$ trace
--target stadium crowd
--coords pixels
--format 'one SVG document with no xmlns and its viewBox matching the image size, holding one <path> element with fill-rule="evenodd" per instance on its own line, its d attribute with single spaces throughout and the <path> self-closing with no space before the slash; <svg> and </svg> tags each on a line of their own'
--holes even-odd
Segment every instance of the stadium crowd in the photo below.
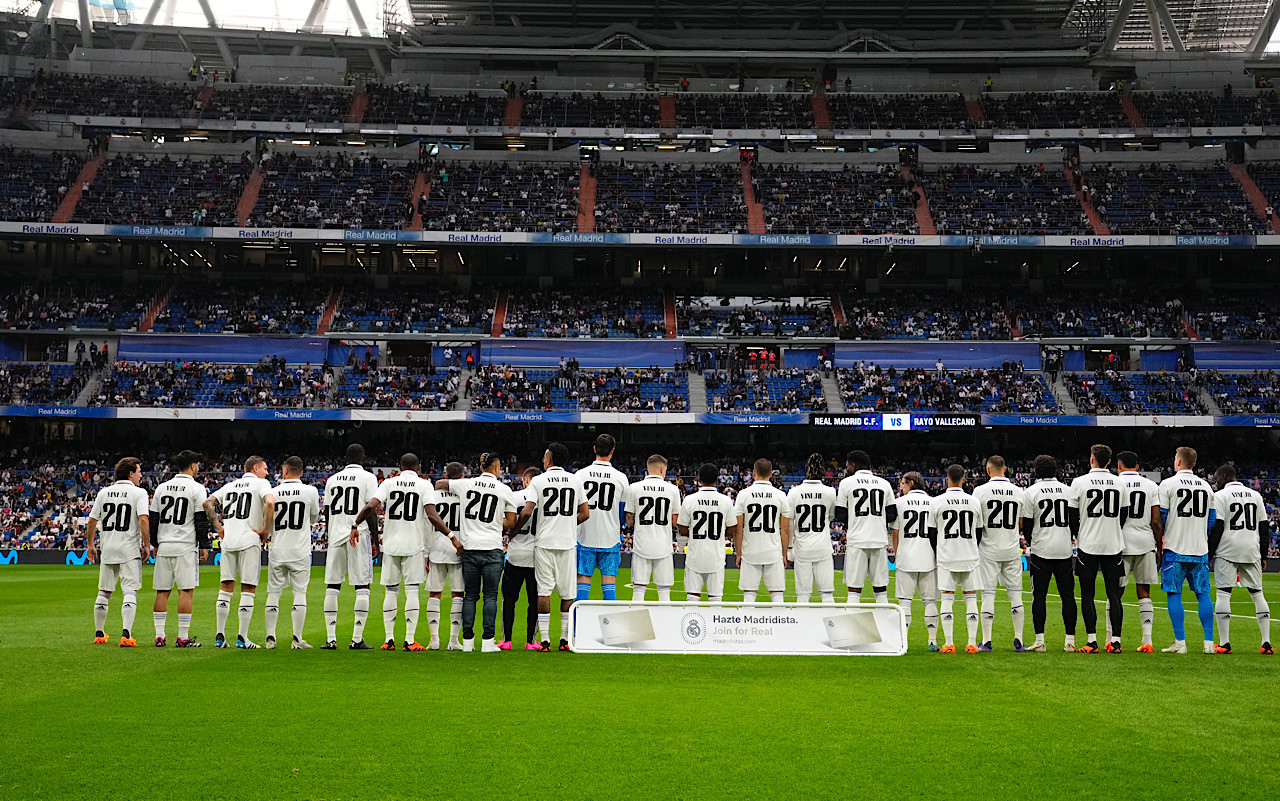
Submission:
<svg viewBox="0 0 1280 801">
<path fill-rule="evenodd" d="M 435 165 L 430 181 L 430 190 L 425 208 L 419 203 L 425 230 L 505 231 L 554 233 L 577 230 L 580 169 L 577 165 L 559 163 L 475 162 L 471 163 L 442 163 Z"/>
<path fill-rule="evenodd" d="M 1019 363 L 1006 363 L 1000 368 L 984 369 L 946 370 L 939 360 L 939 367 L 931 371 L 920 368 L 899 369 L 863 363 L 836 371 L 846 411 L 901 412 L 932 411 L 942 412 L 1033 413 L 1056 412 L 1059 408 L 1041 374 L 1028 371 Z"/>
</svg>

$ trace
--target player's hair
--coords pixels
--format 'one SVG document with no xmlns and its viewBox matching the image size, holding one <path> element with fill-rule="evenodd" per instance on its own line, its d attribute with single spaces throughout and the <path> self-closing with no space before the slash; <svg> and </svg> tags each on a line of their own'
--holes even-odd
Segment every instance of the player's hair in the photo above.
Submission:
<svg viewBox="0 0 1280 801">
<path fill-rule="evenodd" d="M 773 474 L 773 466 L 769 460 L 761 458 L 755 461 L 753 468 L 753 472 L 756 477 L 763 479 L 771 478 Z"/>
<path fill-rule="evenodd" d="M 1122 468 L 1135 468 L 1140 464 L 1136 453 L 1130 450 L 1125 450 L 1116 454 L 1117 465 Z"/>
<path fill-rule="evenodd" d="M 616 439 L 611 435 L 607 434 L 603 434 L 597 437 L 594 447 L 594 453 L 601 457 L 608 456 L 613 453 L 616 447 Z"/>
<path fill-rule="evenodd" d="M 963 483 L 965 476 L 965 470 L 960 464 L 951 464 L 946 470 L 947 479 L 951 484 L 959 485 Z"/>
<path fill-rule="evenodd" d="M 363 465 L 366 456 L 364 446 L 354 443 L 347 446 L 345 459 L 347 464 L 356 464 Z"/>
<path fill-rule="evenodd" d="M 251 472 L 258 464 L 265 463 L 266 460 L 262 457 L 257 455 L 250 455 L 244 463 L 244 472 Z"/>
<path fill-rule="evenodd" d="M 916 471 L 909 471 L 901 477 L 902 482 L 911 484 L 913 489 L 922 490 L 926 490 L 926 484 L 924 479 L 920 473 Z"/>
<path fill-rule="evenodd" d="M 459 462 L 454 461 L 445 465 L 445 476 L 449 479 L 460 479 L 464 477 L 465 473 L 465 467 Z"/>
<path fill-rule="evenodd" d="M 421 463 L 419 457 L 413 453 L 404 453 L 399 461 L 399 466 L 400 470 L 411 470 L 415 471 L 419 469 Z"/>
<path fill-rule="evenodd" d="M 140 459 L 133 457 L 124 457 L 117 462 L 115 466 L 115 481 L 124 480 L 128 479 L 135 469 L 140 468 Z"/>
<path fill-rule="evenodd" d="M 534 466 L 530 466 L 523 472 L 523 477 L 531 480 L 542 473 L 541 469 Z"/>
<path fill-rule="evenodd" d="M 200 455 L 188 449 L 180 452 L 172 458 L 171 463 L 174 470 L 178 472 L 184 472 L 190 469 L 191 466 L 201 461 Z"/>
<path fill-rule="evenodd" d="M 1237 480 L 1237 472 L 1234 465 L 1230 463 L 1225 463 L 1217 468 L 1214 475 L 1215 481 L 1219 489 L 1224 488 L 1230 482 Z"/>
<path fill-rule="evenodd" d="M 1040 454 L 1033 461 L 1033 471 L 1036 478 L 1055 478 L 1058 473 L 1058 467 L 1057 460 L 1053 457 L 1046 454 Z"/>
<path fill-rule="evenodd" d="M 824 477 L 826 470 L 826 463 L 824 457 L 820 454 L 814 453 L 809 455 L 806 461 L 805 470 L 806 479 L 811 480 L 819 480 Z"/>
<path fill-rule="evenodd" d="M 1091 456 L 1099 467 L 1107 467 L 1110 463 L 1112 459 L 1112 449 L 1108 446 L 1104 444 L 1094 444 L 1090 450 Z"/>
<path fill-rule="evenodd" d="M 718 466 L 712 463 L 702 463 L 698 470 L 698 479 L 699 483 L 705 486 L 714 486 L 718 481 L 720 474 Z"/>
<path fill-rule="evenodd" d="M 559 442 L 550 442 L 547 447 L 547 451 L 550 455 L 552 465 L 563 467 L 567 465 L 569 458 L 568 448 L 563 444 Z"/>
<path fill-rule="evenodd" d="M 646 463 L 647 468 L 651 469 L 657 466 L 667 467 L 669 461 L 663 456 L 659 454 L 654 454 L 649 456 Z"/>
<path fill-rule="evenodd" d="M 479 463 L 482 472 L 488 470 L 493 463 L 501 461 L 497 453 L 490 452 L 486 452 L 481 455 Z"/>
<path fill-rule="evenodd" d="M 304 467 L 304 462 L 299 456 L 291 456 L 284 460 L 282 466 L 283 470 L 291 473 L 302 474 Z"/>
<path fill-rule="evenodd" d="M 993 471 L 1002 472 L 1006 469 L 1006 465 L 1005 459 L 1001 456 L 997 455 L 992 455 L 987 459 L 986 463 Z"/>
<path fill-rule="evenodd" d="M 864 450 L 853 450 L 847 453 L 846 462 L 856 470 L 870 469 L 871 465 L 871 460 L 869 455 Z"/>
<path fill-rule="evenodd" d="M 1176 455 L 1183 462 L 1184 466 L 1188 469 L 1194 468 L 1197 462 L 1198 455 L 1195 449 L 1187 446 L 1181 446 L 1176 449 Z"/>
</svg>

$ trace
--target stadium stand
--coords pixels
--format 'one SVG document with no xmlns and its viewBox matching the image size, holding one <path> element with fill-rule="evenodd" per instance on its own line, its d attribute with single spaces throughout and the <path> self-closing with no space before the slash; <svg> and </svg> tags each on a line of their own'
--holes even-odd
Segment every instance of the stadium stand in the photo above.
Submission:
<svg viewBox="0 0 1280 801">
<path fill-rule="evenodd" d="M 515 290 L 510 293 L 504 323 L 504 336 L 574 338 L 578 337 L 607 338 L 613 337 L 632 338 L 664 337 L 666 332 L 663 299 L 656 294 L 605 293 L 579 290 L 569 291 L 531 291 Z"/>
<path fill-rule="evenodd" d="M 675 412 L 688 410 L 688 379 L 684 374 L 656 369 L 626 369 L 619 367 L 609 371 L 584 371 L 571 361 L 559 369 L 522 369 L 504 365 L 488 365 L 479 368 L 464 390 L 474 408 L 516 410 L 563 410 Z"/>
<path fill-rule="evenodd" d="M 1199 382 L 1203 384 L 1220 410 L 1226 414 L 1280 414 L 1280 374 L 1270 370 L 1257 370 L 1245 373 L 1231 373 L 1213 370 L 1199 372 Z"/>
<path fill-rule="evenodd" d="M 1133 169 L 1109 165 L 1091 165 L 1084 176 L 1085 190 L 1090 202 L 1107 222 L 1112 233 L 1168 235 L 1201 233 L 1220 234 L 1228 233 L 1245 234 L 1267 233 L 1270 229 L 1258 217 L 1236 181 L 1222 165 L 1207 169 L 1154 163 Z"/>
<path fill-rule="evenodd" d="M 1067 374 L 1064 379 L 1072 398 L 1083 414 L 1173 415 L 1206 415 L 1207 410 L 1194 387 L 1189 386 L 1179 375 L 1168 373 L 1121 373 L 1111 369 L 1090 374 Z"/>
<path fill-rule="evenodd" d="M 18 405 L 70 405 L 84 387 L 94 370 L 90 364 L 6 363 L 0 362 L 0 383 L 9 386 L 6 403 Z"/>
<path fill-rule="evenodd" d="M 1185 92 L 1135 92 L 1132 97 L 1144 120 L 1149 126 L 1159 128 L 1180 127 L 1227 127 L 1273 125 L 1280 123 L 1280 107 L 1275 90 L 1233 92 L 1228 97 L 1222 92 L 1193 91 Z"/>
<path fill-rule="evenodd" d="M 1011 338 L 1009 322 L 1000 299 L 977 293 L 967 295 L 903 292 L 875 296 L 842 292 L 841 299 L 846 323 L 840 328 L 839 337 L 846 339 L 933 339 L 956 340 L 1006 340 Z"/>
<path fill-rule="evenodd" d="M 265 160 L 262 169 L 265 177 L 250 221 L 274 227 L 399 229 L 412 219 L 410 193 L 416 173 L 415 165 L 396 165 L 379 159 L 341 154 L 316 157 L 307 157 L 285 153 Z"/>
<path fill-rule="evenodd" d="M 676 122 L 680 129 L 736 129 L 751 128 L 792 130 L 815 128 L 815 122 L 809 95 L 783 93 L 735 93 L 731 94 L 679 94 L 676 104 Z"/>
<path fill-rule="evenodd" d="M 373 290 L 346 289 L 331 328 L 335 331 L 386 333 L 445 333 L 488 334 L 491 329 L 495 292 L 463 291 L 434 287 L 424 287 L 415 289 Z"/>
<path fill-rule="evenodd" d="M 423 219 L 423 228 L 430 230 L 480 231 L 538 231 L 552 233 L 577 230 L 578 207 L 577 194 L 581 170 L 578 165 L 561 163 L 479 162 L 468 163 L 442 162 L 437 167 L 431 181 L 431 189 Z"/>
<path fill-rule="evenodd" d="M 69 153 L 57 152 L 32 152 L 0 147 L 0 213 L 6 221 L 50 221 L 68 189 L 74 183 L 83 163 L 82 159 Z"/>
<path fill-rule="evenodd" d="M 98 172 L 88 190 L 82 193 L 73 218 L 77 222 L 109 224 L 154 225 L 229 226 L 236 224 L 236 205 L 252 167 L 246 158 L 230 161 L 215 157 L 205 161 L 165 155 L 156 157 L 137 154 L 117 154 L 108 158 Z"/>
<path fill-rule="evenodd" d="M 826 411 L 827 406 L 822 387 L 822 374 L 814 370 L 792 368 L 771 370 L 719 370 L 706 373 L 704 377 L 711 412 L 735 411 L 772 412 Z"/>
<path fill-rule="evenodd" d="M 883 94 L 834 93 L 826 95 L 826 102 L 834 130 L 895 129 L 962 129 L 970 126 L 969 113 L 963 97 L 957 93 L 929 94 Z"/>
<path fill-rule="evenodd" d="M 1218 340 L 1280 340 L 1280 316 L 1276 314 L 1277 298 L 1270 291 L 1254 291 L 1244 295 L 1233 297 L 1199 294 L 1195 296 L 1191 317 L 1196 331 L 1201 337 Z"/>
<path fill-rule="evenodd" d="M 919 196 L 903 179 L 897 166 L 881 165 L 869 170 L 846 166 L 838 169 L 801 168 L 781 165 L 760 165 L 752 171 L 752 181 L 755 197 L 762 203 L 767 231 L 771 233 L 813 233 L 836 234 L 879 233 L 919 233 L 916 211 Z"/>
<path fill-rule="evenodd" d="M 1182 322 L 1183 307 L 1180 300 L 1155 293 L 1123 292 L 1114 291 L 1096 294 L 1072 293 L 1060 289 L 1035 296 L 1021 295 L 1011 300 L 1010 306 L 1024 337 L 1033 338 L 1058 337 L 1132 337 L 1182 338 L 1187 335 Z"/>
<path fill-rule="evenodd" d="M 653 93 L 606 94 L 596 93 L 588 95 L 580 93 L 562 94 L 527 92 L 523 97 L 521 122 L 524 127 L 541 128 L 632 128 L 655 129 L 659 127 L 661 114 L 657 95 Z"/>
<path fill-rule="evenodd" d="M 371 83 L 366 90 L 369 104 L 362 119 L 364 125 L 386 124 L 391 125 L 457 125 L 465 127 L 491 126 L 496 127 L 502 125 L 507 99 L 501 93 L 483 94 L 473 92 L 458 94 L 435 94 L 428 87 L 404 84 L 384 85 Z"/>
<path fill-rule="evenodd" d="M 737 165 L 691 166 L 668 164 L 619 164 L 605 163 L 599 166 L 595 214 L 595 231 L 605 232 L 739 233 L 746 230 L 746 213 L 742 195 L 740 171 Z"/>
<path fill-rule="evenodd" d="M 1115 92 L 1021 92 L 1004 94 L 987 93 L 982 95 L 981 104 L 988 126 L 997 129 L 1046 129 L 1091 128 L 1107 129 L 1130 128 L 1131 124 Z"/>
<path fill-rule="evenodd" d="M 249 86 L 224 84 L 218 86 L 204 114 L 206 118 L 220 120 L 320 122 L 342 123 L 346 119 L 351 103 L 351 90 L 347 88 L 323 86 Z"/>
<path fill-rule="evenodd" d="M 156 319 L 153 330 L 158 333 L 272 333 L 305 334 L 314 333 L 320 315 L 329 296 L 328 287 L 300 284 L 296 288 L 273 287 L 251 288 L 232 287 L 215 289 L 184 284 L 171 297 Z"/>
<path fill-rule="evenodd" d="M 846 411 L 902 412 L 930 411 L 947 412 L 1038 413 L 1060 411 L 1042 374 L 1028 371 L 1015 364 L 993 369 L 972 369 L 940 372 L 914 368 L 908 369 L 882 368 L 874 364 L 860 364 L 851 368 L 841 368 L 836 373 Z"/>
<path fill-rule="evenodd" d="M 6 328 L 24 330 L 90 329 L 119 330 L 135 328 L 148 309 L 151 293 L 147 290 L 127 290 L 121 287 L 90 283 L 85 285 L 61 283 L 16 283 L 0 297 L 0 311 Z"/>
<path fill-rule="evenodd" d="M 439 372 L 431 368 L 358 367 L 344 373 L 335 390 L 334 405 L 339 408 L 366 409 L 422 409 L 453 410 L 458 402 L 459 372 L 456 368 L 445 372 Z"/>
<path fill-rule="evenodd" d="M 834 336 L 834 320 L 829 303 L 813 303 L 804 298 L 690 296 L 680 299 L 676 310 L 682 335 L 697 336 Z"/>
<path fill-rule="evenodd" d="M 1070 234 L 1091 232 L 1089 221 L 1060 170 L 1040 164 L 999 167 L 956 165 L 934 170 L 915 170 L 916 175 L 926 190 L 937 231 L 941 234 Z"/>
<path fill-rule="evenodd" d="M 39 113 L 75 116 L 135 117 L 152 118 L 183 118 L 190 115 L 195 106 L 199 85 L 192 83 L 171 83 L 140 77 L 85 75 L 87 74 L 65 75 L 50 72 L 37 81 L 32 111 Z"/>
<path fill-rule="evenodd" d="M 325 372 L 320 367 L 286 365 L 283 359 L 265 359 L 257 364 L 217 364 L 193 362 L 119 362 L 89 404 L 95 406 L 121 406 L 310 408 L 324 404 L 327 392 Z"/>
</svg>

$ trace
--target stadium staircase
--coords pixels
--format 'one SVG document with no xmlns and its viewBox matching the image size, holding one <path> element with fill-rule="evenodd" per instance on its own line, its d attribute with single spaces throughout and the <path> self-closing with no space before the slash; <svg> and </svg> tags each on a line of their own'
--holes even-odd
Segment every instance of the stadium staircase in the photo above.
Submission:
<svg viewBox="0 0 1280 801">
<path fill-rule="evenodd" d="M 197 95 L 195 104 L 189 115 L 197 121 L 203 118 L 204 113 L 209 107 L 215 92 L 213 84 L 206 84 Z"/>
<path fill-rule="evenodd" d="M 1002 308 L 1012 339 L 1017 340 L 1023 339 L 1021 329 L 1016 317 L 1007 303 Z"/>
<path fill-rule="evenodd" d="M 1187 335 L 1188 339 L 1194 341 L 1204 339 L 1198 333 L 1190 316 L 1184 313 L 1181 317 L 1181 322 Z"/>
<path fill-rule="evenodd" d="M 1267 220 L 1266 209 L 1268 205 L 1266 197 L 1249 174 L 1244 164 L 1232 163 L 1227 166 L 1230 172 L 1249 199 L 1260 220 L 1267 221 L 1273 233 L 1280 233 L 1280 221 L 1274 213 L 1271 220 Z"/>
<path fill-rule="evenodd" d="M 1119 94 L 1120 104 L 1131 125 L 1136 131 L 1147 128 L 1146 124 L 1130 93 L 1123 92 Z"/>
<path fill-rule="evenodd" d="M 825 97 L 825 94 L 814 93 L 811 97 L 811 103 L 817 130 L 820 139 L 830 139 L 834 137 L 834 131 Z"/>
<path fill-rule="evenodd" d="M 255 167 L 246 182 L 243 191 L 236 208 L 236 224 L 240 227 L 244 227 L 256 205 L 264 176 L 260 165 Z"/>
<path fill-rule="evenodd" d="M 52 218 L 53 223 L 68 223 L 74 214 L 85 185 L 91 185 L 99 170 L 107 158 L 104 153 L 99 153 L 84 164 L 76 179 L 62 199 Z"/>
<path fill-rule="evenodd" d="M 149 308 L 147 313 L 140 322 L 138 328 L 138 333 L 146 333 L 151 331 L 157 318 L 166 306 L 173 289 L 173 283 L 170 282 L 165 284 L 157 294 Z"/>
<path fill-rule="evenodd" d="M 660 120 L 660 129 L 669 135 L 674 133 L 677 126 L 676 104 L 674 98 L 670 95 L 661 95 L 659 98 Z"/>
<path fill-rule="evenodd" d="M 363 87 L 358 89 L 353 93 L 351 102 L 346 119 L 346 124 L 358 125 L 362 122 L 369 104 L 369 99 L 367 93 Z"/>
<path fill-rule="evenodd" d="M 594 227 L 597 180 L 589 165 L 583 164 L 581 168 L 579 187 L 579 205 L 577 227 L 578 233 L 594 233 Z"/>
<path fill-rule="evenodd" d="M 431 187 L 431 182 L 425 172 L 420 171 L 416 174 L 414 184 L 411 191 L 410 202 L 414 211 L 412 220 L 409 226 L 409 230 L 422 230 L 423 220 L 422 214 L 423 210 L 420 206 L 420 199 L 425 195 L 429 199 Z"/>
<path fill-rule="evenodd" d="M 109 364 L 98 371 L 92 374 L 71 405 L 78 407 L 87 407 L 94 396 L 99 392 L 112 370 L 113 365 Z"/>
<path fill-rule="evenodd" d="M 1198 397 L 1207 410 L 1207 414 L 1214 416 L 1222 416 L 1224 411 L 1217 405 L 1211 394 L 1205 386 L 1195 386 L 1190 380 L 1189 374 L 1180 374 L 1185 378 L 1188 386 L 1196 392 Z"/>
<path fill-rule="evenodd" d="M 914 181 L 916 190 L 920 193 L 920 200 L 916 207 L 917 224 L 921 235 L 931 236 L 938 234 L 934 221 L 928 199 L 923 186 L 914 176 L 910 168 L 904 165 L 901 169 L 901 173 L 904 183 Z"/>
<path fill-rule="evenodd" d="M 1050 384 L 1050 388 L 1055 399 L 1061 408 L 1064 414 L 1076 415 L 1080 413 L 1079 409 L 1072 398 L 1067 388 L 1063 378 L 1065 371 L 1059 373 L 1057 379 Z M 1045 377 L 1047 382 L 1048 377 L 1047 374 Z"/>
<path fill-rule="evenodd" d="M 325 408 L 330 409 L 339 408 L 338 403 L 338 399 L 339 389 L 342 385 L 346 370 L 345 365 L 331 365 L 331 376 L 325 390 L 325 394 L 322 403 L 318 408 Z"/>
<path fill-rule="evenodd" d="M 678 321 L 676 309 L 676 301 L 674 291 L 667 288 L 664 292 L 664 309 L 665 331 L 665 338 L 676 338 L 678 335 Z"/>
<path fill-rule="evenodd" d="M 834 373 L 823 376 L 822 383 L 822 389 L 828 411 L 836 413 L 843 413 L 847 410 L 844 405 L 838 382 Z"/>
<path fill-rule="evenodd" d="M 491 337 L 500 337 L 503 333 L 509 295 L 508 289 L 501 289 L 498 293 L 495 302 L 494 313 L 494 317 L 491 329 Z"/>
<path fill-rule="evenodd" d="M 1109 236 L 1111 232 L 1107 223 L 1092 205 L 1086 201 L 1083 190 L 1076 188 L 1083 185 L 1083 180 L 1079 171 L 1069 166 L 1064 166 L 1064 178 L 1076 197 L 1086 215 L 1095 234 L 1101 236 Z"/>
<path fill-rule="evenodd" d="M 832 293 L 831 302 L 831 307 L 834 319 L 837 327 L 844 327 L 846 319 L 839 291 Z"/>
<path fill-rule="evenodd" d="M 505 112 L 503 126 L 510 128 L 517 128 L 521 125 L 523 106 L 523 98 L 518 96 L 509 98 Z"/>
<path fill-rule="evenodd" d="M 475 370 L 469 370 L 464 367 L 459 374 L 458 395 L 458 401 L 455 407 L 455 411 L 469 411 L 472 407 L 472 400 L 471 396 L 463 397 L 465 390 L 468 381 L 474 378 L 475 374 Z"/>
<path fill-rule="evenodd" d="M 692 371 L 688 373 L 689 410 L 692 413 L 706 413 L 708 409 L 707 390 L 704 376 L 700 373 Z"/>
<path fill-rule="evenodd" d="M 742 179 L 743 196 L 747 210 L 747 217 L 748 233 L 759 235 L 767 232 L 762 205 L 756 196 L 752 185 L 750 165 L 743 163 L 740 168 Z"/>
<path fill-rule="evenodd" d="M 979 100 L 966 99 L 965 103 L 969 119 L 979 124 L 984 127 L 987 120 L 984 109 Z"/>
<path fill-rule="evenodd" d="M 335 287 L 331 292 L 324 311 L 321 316 L 317 326 L 316 335 L 321 336 L 325 335 L 329 332 L 343 295 L 343 290 L 339 287 Z"/>
</svg>

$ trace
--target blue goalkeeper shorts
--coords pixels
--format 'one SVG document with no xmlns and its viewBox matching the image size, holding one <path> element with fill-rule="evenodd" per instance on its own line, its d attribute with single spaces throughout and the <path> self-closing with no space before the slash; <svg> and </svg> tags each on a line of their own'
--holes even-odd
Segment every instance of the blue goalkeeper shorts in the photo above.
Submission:
<svg viewBox="0 0 1280 801">
<path fill-rule="evenodd" d="M 1165 551 L 1161 579 L 1161 588 L 1167 593 L 1181 593 L 1184 581 L 1189 583 L 1192 590 L 1196 595 L 1202 595 L 1210 592 L 1211 582 L 1207 557 L 1187 557 Z M 1182 561 L 1187 559 L 1202 559 L 1205 561 Z"/>
<path fill-rule="evenodd" d="M 605 549 L 586 547 L 578 544 L 577 551 L 577 570 L 579 576 L 592 576 L 598 568 L 602 576 L 618 576 L 621 562 L 621 544 Z"/>
</svg>

